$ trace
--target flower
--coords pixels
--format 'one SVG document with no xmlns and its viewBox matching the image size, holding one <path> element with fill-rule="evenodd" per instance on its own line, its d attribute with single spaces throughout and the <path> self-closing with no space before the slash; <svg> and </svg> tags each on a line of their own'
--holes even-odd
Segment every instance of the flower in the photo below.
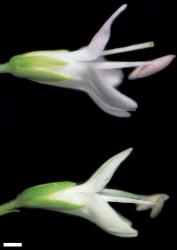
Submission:
<svg viewBox="0 0 177 250">
<path fill-rule="evenodd" d="M 117 117 L 130 117 L 130 111 L 135 111 L 138 105 L 135 101 L 123 94 L 114 88 L 121 84 L 123 80 L 122 68 L 136 67 L 135 69 L 129 76 L 129 80 L 145 77 L 153 74 L 168 66 L 175 56 L 173 55 L 168 55 L 154 60 L 142 62 L 122 62 L 120 61 L 114 62 L 106 60 L 105 57 L 110 55 L 154 46 L 154 42 L 149 42 L 111 50 L 104 50 L 108 41 L 109 42 L 111 26 L 114 20 L 126 9 L 127 5 L 124 4 L 107 20 L 91 41 L 89 45 L 76 51 L 40 51 L 27 53 L 20 55 L 14 56 L 8 63 L 0 65 L 0 73 L 12 73 L 14 76 L 26 78 L 39 83 L 80 90 L 86 92 L 103 111 Z"/>
<path fill-rule="evenodd" d="M 51 210 L 79 216 L 87 219 L 94 223 L 107 232 L 113 235 L 123 237 L 136 237 L 139 233 L 132 227 L 132 223 L 114 210 L 108 203 L 111 202 L 132 203 L 137 205 L 137 211 L 152 209 L 150 216 L 153 218 L 157 216 L 161 210 L 165 202 L 169 197 L 165 194 L 157 194 L 148 196 L 129 193 L 119 190 L 105 188 L 118 167 L 126 158 L 131 152 L 133 148 L 130 148 L 112 157 L 101 166 L 85 183 L 78 185 L 72 182 L 64 182 L 50 183 L 36 186 L 29 188 L 24 191 L 14 200 L 0 206 L 0 215 L 1 215 L 16 211 L 21 207 L 32 208 L 38 208 Z"/>
</svg>

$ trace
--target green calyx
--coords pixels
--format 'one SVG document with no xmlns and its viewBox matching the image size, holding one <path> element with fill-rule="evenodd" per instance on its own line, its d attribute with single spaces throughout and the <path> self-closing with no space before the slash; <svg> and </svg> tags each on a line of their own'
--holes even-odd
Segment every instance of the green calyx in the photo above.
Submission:
<svg viewBox="0 0 177 250">
<path fill-rule="evenodd" d="M 29 188 L 22 192 L 17 198 L 17 202 L 21 207 L 32 208 L 36 208 L 56 210 L 71 209 L 76 209 L 81 207 L 80 205 L 70 202 L 62 200 L 55 198 L 51 198 L 51 196 L 55 193 L 61 192 L 67 189 L 74 187 L 76 184 L 72 182 L 58 182 L 56 183 L 52 183 L 44 184 L 32 187 Z"/>
<path fill-rule="evenodd" d="M 57 59 L 51 56 L 48 56 L 47 53 L 37 52 L 29 52 L 31 53 L 27 53 L 20 55 L 15 56 L 10 59 L 8 66 L 8 72 L 12 74 L 17 77 L 27 78 L 35 81 L 54 82 L 71 79 L 70 77 L 59 72 L 60 69 L 68 64 L 69 63 L 59 59 Z"/>
<path fill-rule="evenodd" d="M 16 199 L 4 204 L 0 205 L 0 216 L 10 213 L 15 212 L 19 212 L 18 208 L 35 208 L 51 210 L 58 211 L 66 211 L 76 209 L 83 207 L 83 205 L 79 205 L 72 202 L 63 200 L 59 198 L 51 198 L 52 194 L 59 193 L 75 186 L 76 186 L 76 184 L 72 182 L 57 182 L 55 183 L 51 183 L 39 185 L 32 187 L 28 188 L 18 195 Z"/>
</svg>

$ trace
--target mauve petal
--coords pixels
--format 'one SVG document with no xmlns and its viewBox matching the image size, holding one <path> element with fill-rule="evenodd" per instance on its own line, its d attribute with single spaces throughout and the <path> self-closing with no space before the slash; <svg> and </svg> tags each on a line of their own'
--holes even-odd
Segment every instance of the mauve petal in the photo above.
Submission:
<svg viewBox="0 0 177 250">
<path fill-rule="evenodd" d="M 128 79 L 132 80 L 149 76 L 154 74 L 162 70 L 168 66 L 176 56 L 174 55 L 166 55 L 168 56 L 164 56 L 151 61 L 151 63 L 149 65 L 137 67 L 137 68 L 131 72 L 128 78 Z"/>
<path fill-rule="evenodd" d="M 94 60 L 99 57 L 102 53 L 106 45 L 109 40 L 110 36 L 110 32 L 111 26 L 113 22 L 117 17 L 120 14 L 126 9 L 127 5 L 125 4 L 124 4 L 115 12 L 111 16 L 104 24 L 100 29 L 95 35 L 88 46 L 81 49 L 77 51 L 71 52 L 71 56 L 77 60 L 80 61 L 90 61 Z"/>
</svg>

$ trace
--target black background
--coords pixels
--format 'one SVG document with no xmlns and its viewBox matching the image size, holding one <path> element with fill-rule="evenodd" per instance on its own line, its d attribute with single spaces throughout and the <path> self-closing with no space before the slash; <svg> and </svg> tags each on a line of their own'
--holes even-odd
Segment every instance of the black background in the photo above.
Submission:
<svg viewBox="0 0 177 250">
<path fill-rule="evenodd" d="M 132 220 L 135 228 L 139 229 L 139 237 L 132 239 L 123 239 L 107 234 L 96 226 L 82 219 L 48 211 L 23 209 L 20 214 L 10 214 L 0 218 L 0 244 L 5 241 L 10 242 L 22 241 L 25 249 L 35 247 L 46 247 L 50 249 L 73 248 L 82 249 L 87 246 L 106 249 L 135 247 L 139 249 L 145 246 L 153 247 L 170 246 L 176 242 L 176 233 L 173 228 L 177 221 L 176 211 L 177 207 L 176 156 L 176 59 L 170 66 L 160 73 L 145 79 L 134 81 L 125 80 L 119 90 L 136 100 L 140 106 L 130 119 L 124 119 L 113 117 L 101 111 L 86 94 L 71 90 L 42 85 L 8 75 L 0 75 L 0 161 L 1 170 L 0 179 L 0 199 L 2 203 L 14 198 L 17 194 L 27 187 L 43 183 L 66 180 L 80 182 L 85 180 L 106 160 L 113 155 L 131 146 L 135 148 L 133 153 L 123 164 L 111 181 L 110 186 L 137 193 L 148 194 L 161 192 L 168 193 L 171 198 L 166 204 L 163 211 L 157 219 L 151 220 L 148 212 L 137 213 L 132 205 L 112 205 L 125 216 Z M 10 2 L 1 3 L 0 26 L 1 33 L 0 46 L 0 63 L 8 61 L 11 56 L 28 51 L 39 50 L 66 49 L 73 50 L 86 45 L 108 17 L 124 2 L 112 0 L 102 1 L 61 1 L 43 3 L 36 2 L 19 2 L 14 5 Z M 163 1 L 154 0 L 134 1 L 128 0 L 128 10 L 119 17 L 113 25 L 111 38 L 107 48 L 119 47 L 152 40 L 156 42 L 156 48 L 114 56 L 114 60 L 146 60 L 168 54 L 176 54 L 176 22 L 177 0 Z M 125 74 L 130 72 L 126 69 Z"/>
</svg>

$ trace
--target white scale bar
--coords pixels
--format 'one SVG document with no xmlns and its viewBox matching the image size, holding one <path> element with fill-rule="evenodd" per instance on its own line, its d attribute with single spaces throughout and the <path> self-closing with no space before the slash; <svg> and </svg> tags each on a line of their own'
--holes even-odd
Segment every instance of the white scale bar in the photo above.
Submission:
<svg viewBox="0 0 177 250">
<path fill-rule="evenodd" d="M 16 243 L 3 243 L 3 247 L 22 247 L 22 243 L 20 242 Z"/>
</svg>

